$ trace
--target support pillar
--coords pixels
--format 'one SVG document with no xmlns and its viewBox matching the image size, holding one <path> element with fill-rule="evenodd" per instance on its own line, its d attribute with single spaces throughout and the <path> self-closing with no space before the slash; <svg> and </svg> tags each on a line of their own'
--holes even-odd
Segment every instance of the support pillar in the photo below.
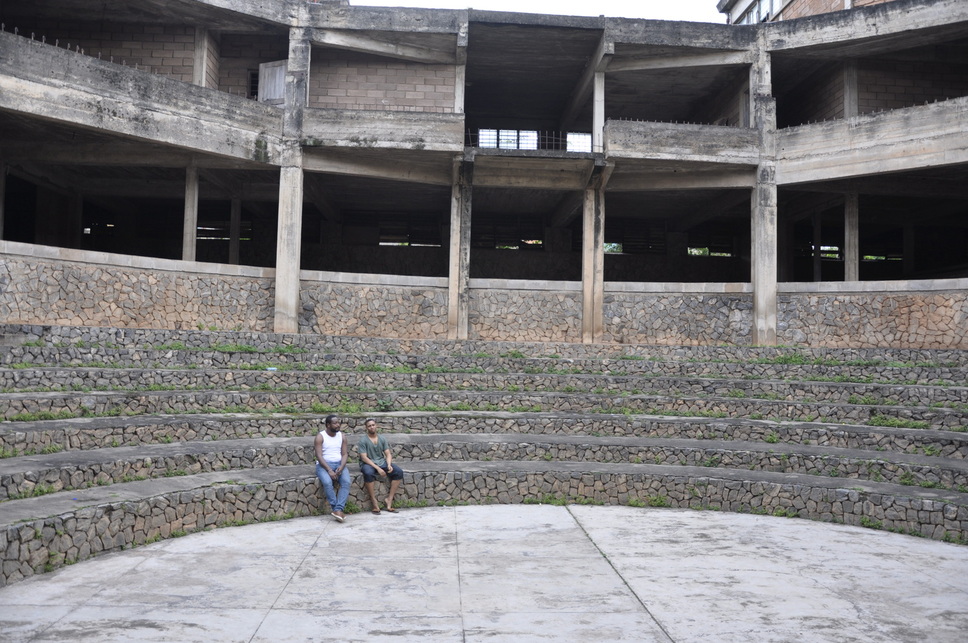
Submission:
<svg viewBox="0 0 968 643">
<path fill-rule="evenodd" d="M 241 220 L 242 202 L 240 198 L 233 198 L 231 202 L 229 234 L 229 263 L 233 265 L 238 265 L 240 261 L 239 252 L 241 229 Z"/>
<path fill-rule="evenodd" d="M 860 257 L 859 240 L 859 195 L 855 192 L 845 194 L 844 249 L 845 273 L 844 277 L 845 281 L 860 281 L 859 270 Z"/>
<path fill-rule="evenodd" d="M 452 189 L 448 280 L 448 339 L 469 339 L 469 272 L 471 225 L 473 178 L 473 163 L 461 160 L 455 163 L 454 178 Z"/>
<path fill-rule="evenodd" d="M 604 153 L 604 147 L 605 103 L 605 75 L 604 71 L 597 71 L 594 76 L 593 109 L 592 146 L 592 152 L 597 153 Z"/>
<path fill-rule="evenodd" d="M 210 35 L 208 30 L 202 27 L 195 27 L 194 34 L 193 80 L 193 84 L 202 87 L 207 86 L 207 79 L 209 64 L 208 51 L 210 39 Z"/>
<path fill-rule="evenodd" d="M 196 250 L 198 215 L 199 183 L 198 168 L 193 161 L 186 170 L 185 196 L 183 230 L 182 255 L 183 261 L 196 261 Z"/>
<path fill-rule="evenodd" d="M 777 214 L 776 153 L 776 102 L 772 95 L 771 62 L 761 35 L 759 58 L 751 68 L 751 88 L 755 126 L 759 132 L 761 156 L 756 176 L 756 184 L 753 191 L 751 228 L 752 246 L 751 250 L 753 301 L 752 343 L 756 346 L 772 346 L 777 344 L 777 297 L 778 287 L 777 274 L 778 260 L 777 245 L 778 233 Z"/>
<path fill-rule="evenodd" d="M 276 257 L 274 331 L 278 333 L 299 333 L 298 312 L 300 308 L 300 269 L 304 191 L 303 157 L 301 144 L 303 117 L 307 103 L 311 48 L 307 30 L 302 28 L 289 28 L 289 53 L 286 70 L 285 87 L 285 105 L 283 117 L 283 135 L 288 141 L 288 146 L 283 155 L 280 173 Z"/>
<path fill-rule="evenodd" d="M 822 215 L 820 212 L 814 212 L 812 216 L 813 248 L 812 262 L 813 266 L 813 281 L 818 282 L 822 281 Z"/>
<path fill-rule="evenodd" d="M 4 239 L 4 216 L 5 210 L 4 210 L 6 187 L 6 176 L 7 172 L 5 163 L 0 158 L 0 240 Z"/>
<path fill-rule="evenodd" d="M 859 97 L 858 74 L 857 61 L 851 60 L 844 63 L 844 119 L 858 116 L 859 112 Z"/>
<path fill-rule="evenodd" d="M 603 333 L 604 277 L 604 216 L 605 212 L 604 191 L 603 187 L 590 187 L 584 190 L 583 215 L 582 263 L 582 343 L 591 343 L 601 341 Z"/>
<path fill-rule="evenodd" d="M 298 314 L 300 304 L 300 283 L 299 279 L 302 228 L 303 182 L 302 155 L 298 150 L 280 170 L 278 222 L 276 248 L 274 331 L 278 333 L 299 333 Z"/>
</svg>

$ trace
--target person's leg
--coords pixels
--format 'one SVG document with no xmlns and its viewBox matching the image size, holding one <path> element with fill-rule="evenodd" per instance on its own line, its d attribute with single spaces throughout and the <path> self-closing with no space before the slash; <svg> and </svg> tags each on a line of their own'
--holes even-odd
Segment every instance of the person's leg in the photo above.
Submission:
<svg viewBox="0 0 968 643">
<path fill-rule="evenodd" d="M 385 502 L 386 507 L 390 512 L 395 511 L 393 508 L 393 504 L 396 493 L 403 479 L 403 470 L 397 464 L 392 464 L 388 476 L 390 480 L 390 487 Z"/>
<path fill-rule="evenodd" d="M 332 479 L 328 472 L 318 463 L 316 465 L 316 475 L 323 487 L 328 502 L 330 506 L 331 512 L 336 512 L 336 507 L 337 499 Z"/>
<path fill-rule="evenodd" d="M 361 471 L 364 477 L 364 486 L 369 498 L 371 506 L 371 511 L 374 513 L 379 513 L 380 509 L 379 504 L 376 498 L 375 489 L 376 469 L 369 464 L 363 463 L 361 466 Z"/>
<path fill-rule="evenodd" d="M 348 468 L 345 466 L 339 477 L 339 488 L 336 500 L 337 511 L 342 515 L 344 509 L 349 495 L 351 483 L 351 477 Z"/>
</svg>

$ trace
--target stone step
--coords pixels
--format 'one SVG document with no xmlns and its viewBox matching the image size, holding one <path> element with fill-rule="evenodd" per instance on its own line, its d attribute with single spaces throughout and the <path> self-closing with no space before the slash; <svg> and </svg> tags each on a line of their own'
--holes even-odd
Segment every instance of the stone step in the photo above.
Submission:
<svg viewBox="0 0 968 643">
<path fill-rule="evenodd" d="M 827 357 L 820 363 L 793 364 L 775 361 L 706 361 L 632 358 L 517 358 L 470 355 L 421 355 L 354 353 L 321 353 L 315 350 L 296 353 L 255 353 L 205 350 L 165 350 L 83 347 L 20 346 L 0 350 L 0 364 L 23 366 L 99 366 L 115 368 L 144 368 L 149 365 L 157 369 L 185 367 L 263 370 L 269 368 L 281 370 L 309 370 L 323 367 L 344 370 L 407 369 L 424 372 L 535 373 L 638 375 L 679 377 L 710 377 L 750 379 L 797 379 L 803 381 L 844 381 L 968 386 L 968 365 L 955 366 L 938 363 L 904 363 L 884 360 L 842 361 Z"/>
<path fill-rule="evenodd" d="M 239 331 L 179 330 L 0 324 L 0 333 L 8 344 L 39 344 L 64 347 L 152 348 L 179 343 L 190 349 L 212 349 L 216 347 L 241 346 L 247 351 L 270 353 L 302 349 L 310 351 L 340 353 L 431 355 L 443 354 L 471 356 L 478 353 L 493 355 L 521 354 L 527 357 L 553 356 L 588 359 L 634 357 L 709 361 L 765 359 L 803 360 L 808 361 L 830 358 L 843 361 L 925 362 L 968 366 L 968 352 L 951 349 L 851 348 L 643 345 L 525 342 L 497 342 L 481 340 L 423 340 L 303 334 L 282 334 Z"/>
<path fill-rule="evenodd" d="M 876 404 L 893 403 L 918 406 L 943 405 L 968 407 L 968 387 L 747 379 L 714 379 L 691 377 L 664 377 L 506 373 L 414 373 L 335 371 L 247 371 L 212 369 L 187 370 L 153 369 L 114 369 L 71 367 L 48 367 L 20 369 L 0 369 L 0 391 L 48 391 L 127 390 L 276 390 L 280 391 L 334 389 L 444 390 L 543 391 L 650 394 L 688 396 L 747 397 L 761 399 Z"/>
<path fill-rule="evenodd" d="M 623 395 L 587 393 L 477 391 L 404 391 L 382 390 L 377 392 L 245 391 L 180 391 L 8 393 L 0 394 L 0 409 L 5 420 L 19 419 L 25 414 L 50 413 L 73 417 L 92 415 L 135 415 L 159 413 L 197 413 L 223 410 L 233 412 L 272 411 L 358 414 L 373 411 L 408 410 L 501 410 L 519 412 L 545 411 L 579 413 L 666 414 L 681 416 L 733 417 L 797 421 L 904 426 L 917 422 L 915 427 L 962 431 L 968 430 L 968 408 L 954 408 L 818 402 L 803 402 L 733 397 L 693 397 L 682 395 Z"/>
<path fill-rule="evenodd" d="M 397 505 L 455 503 L 594 502 L 765 513 L 881 528 L 960 542 L 968 541 L 968 508 L 961 493 L 857 480 L 846 481 L 798 474 L 642 464 L 517 462 L 436 462 L 411 463 Z M 105 552 L 116 551 L 160 539 L 211 527 L 327 511 L 320 487 L 308 466 L 207 473 L 126 483 L 0 503 L 0 585 Z M 350 498 L 360 507 L 366 506 L 361 485 L 353 483 Z"/>
<path fill-rule="evenodd" d="M 522 461 L 543 460 L 551 462 L 617 462 L 777 471 L 945 488 L 968 493 L 968 460 L 884 452 L 875 455 L 868 451 L 812 446 L 731 441 L 622 437 L 499 435 L 411 434 L 392 437 L 397 461 Z M 190 475 L 206 472 L 305 464 L 310 467 L 314 461 L 311 437 L 263 438 L 206 442 L 198 441 L 33 455 L 0 460 L 0 501 L 36 494 L 121 483 L 141 479 Z M 348 433 L 351 446 L 359 437 Z"/>
<path fill-rule="evenodd" d="M 944 431 L 810 422 L 781 422 L 732 418 L 702 418 L 642 415 L 484 412 L 458 411 L 443 413 L 401 411 L 370 414 L 381 422 L 383 432 L 399 435 L 415 433 L 478 434 L 524 433 L 528 435 L 619 436 L 708 440 L 736 440 L 777 444 L 803 444 L 882 452 L 886 451 L 915 454 L 930 454 L 957 459 L 968 459 L 968 433 Z M 215 414 L 148 415 L 129 417 L 95 417 L 29 422 L 0 422 L 0 447 L 8 456 L 177 442 L 223 440 L 262 437 L 297 437 L 314 435 L 323 425 L 323 415 L 225 413 Z M 343 416 L 343 427 L 350 432 L 362 432 L 363 417 Z"/>
</svg>

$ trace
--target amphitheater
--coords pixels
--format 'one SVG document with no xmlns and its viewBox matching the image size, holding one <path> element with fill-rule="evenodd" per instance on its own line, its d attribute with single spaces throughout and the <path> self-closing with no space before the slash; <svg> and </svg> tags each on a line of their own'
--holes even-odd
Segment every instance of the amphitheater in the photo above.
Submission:
<svg viewBox="0 0 968 643">
<path fill-rule="evenodd" d="M 353 7 L 342 1 L 145 0 L 137 11 L 123 2 L 51 1 L 0 6 L 0 624 L 13 640 L 314 640 L 320 637 L 304 618 L 318 600 L 341 617 L 312 623 L 347 641 L 392 634 L 407 640 L 538 640 L 580 636 L 639 641 L 961 641 L 968 618 L 968 271 L 968 66 L 968 6 L 960 0 L 903 0 L 762 24 L 715 25 L 487 12 Z M 313 468 L 312 438 L 334 412 L 354 442 L 366 417 L 375 417 L 407 472 L 395 515 L 372 516 L 362 486 L 353 482 L 346 525 L 333 522 Z M 276 562 L 312 547 L 330 565 L 398 551 L 410 562 L 459 550 L 478 552 L 452 585 L 449 571 L 389 569 L 396 587 L 365 566 L 340 599 L 311 584 L 320 569 L 299 568 L 288 582 L 302 594 L 229 624 L 231 603 L 204 602 L 273 586 Z M 119 616 L 110 606 L 75 630 L 55 623 L 86 595 L 163 592 L 162 585 L 195 601 L 185 613 Z M 369 601 L 387 611 L 368 629 L 347 602 Z M 125 590 L 125 583 L 167 556 L 180 562 Z M 810 592 L 797 584 L 819 560 L 829 572 Z M 870 88 L 878 83 L 896 87 L 890 100 Z M 739 592 L 744 572 L 763 584 Z"/>
</svg>

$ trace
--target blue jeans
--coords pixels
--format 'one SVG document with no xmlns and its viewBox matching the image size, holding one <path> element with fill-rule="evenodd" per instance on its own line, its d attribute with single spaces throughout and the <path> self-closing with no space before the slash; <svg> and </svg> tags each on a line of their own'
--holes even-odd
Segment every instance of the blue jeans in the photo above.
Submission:
<svg viewBox="0 0 968 643">
<path fill-rule="evenodd" d="M 334 490 L 334 483 L 328 471 L 318 463 L 316 463 L 316 474 L 324 488 L 326 496 L 332 512 L 343 511 L 345 507 L 350 491 L 351 480 L 348 468 L 344 467 L 342 471 L 339 475 L 338 484 L 339 488 L 338 493 Z M 339 461 L 327 463 L 334 472 L 339 466 Z"/>
<path fill-rule="evenodd" d="M 361 463 L 361 471 L 364 477 L 364 482 L 367 483 L 373 482 L 378 478 L 375 467 L 365 463 Z M 399 465 L 391 464 L 391 469 L 387 473 L 388 480 L 402 480 L 404 475 L 402 468 Z"/>
</svg>

